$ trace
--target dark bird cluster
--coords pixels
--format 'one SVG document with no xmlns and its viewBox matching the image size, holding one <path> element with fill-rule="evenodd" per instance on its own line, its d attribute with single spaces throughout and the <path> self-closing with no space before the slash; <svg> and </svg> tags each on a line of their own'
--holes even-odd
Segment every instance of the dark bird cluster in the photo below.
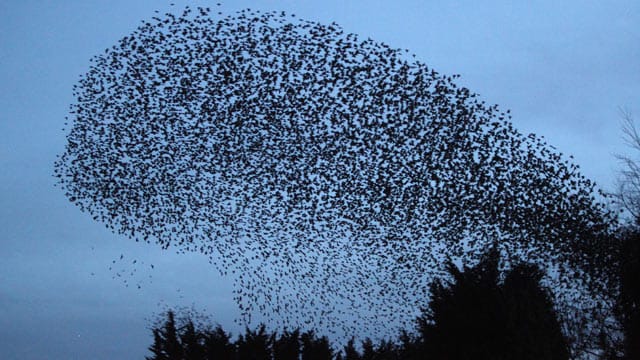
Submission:
<svg viewBox="0 0 640 360">
<path fill-rule="evenodd" d="M 55 176 L 71 202 L 116 232 L 167 248 L 206 254 L 222 273 L 234 277 L 236 300 L 245 315 L 259 314 L 277 323 L 336 329 L 336 325 L 371 329 L 373 334 L 383 334 L 413 320 L 434 276 L 445 273 L 443 258 L 476 258 L 496 239 L 503 253 L 538 263 L 556 264 L 554 276 L 566 288 L 572 270 L 589 258 L 596 234 L 607 231 L 610 215 L 597 195 L 594 185 L 539 137 L 522 135 L 511 125 L 509 112 L 485 103 L 467 89 L 455 85 L 455 76 L 443 76 L 419 61 L 406 59 L 405 52 L 375 41 L 344 33 L 337 24 L 326 25 L 297 19 L 280 12 L 241 11 L 231 16 L 211 17 L 207 8 L 187 9 L 181 14 L 155 17 L 93 59 L 91 67 L 75 87 L 66 148 L 55 164 Z"/>
</svg>

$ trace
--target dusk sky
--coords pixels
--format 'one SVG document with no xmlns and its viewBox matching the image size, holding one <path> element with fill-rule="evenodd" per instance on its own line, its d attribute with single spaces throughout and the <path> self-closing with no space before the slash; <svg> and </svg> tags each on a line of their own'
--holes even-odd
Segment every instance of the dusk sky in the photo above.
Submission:
<svg viewBox="0 0 640 360">
<path fill-rule="evenodd" d="M 113 45 L 158 11 L 181 12 L 185 5 L 215 7 L 216 2 L 152 1 L 4 1 L 0 5 L 0 163 L 0 250 L 0 359 L 143 359 L 152 340 L 149 320 L 168 307 L 192 306 L 204 312 L 236 335 L 241 327 L 234 322 L 239 313 L 233 300 L 231 280 L 221 276 L 204 255 L 176 254 L 153 245 L 138 243 L 113 233 L 71 204 L 54 182 L 53 162 L 63 151 L 66 140 L 62 128 L 73 100 L 72 87 L 89 68 L 89 59 Z M 525 134 L 532 132 L 543 136 L 562 153 L 573 155 L 584 173 L 606 191 L 613 190 L 619 165 L 614 154 L 628 151 L 622 139 L 620 108 L 626 109 L 640 122 L 640 4 L 637 0 L 613 1 L 485 1 L 226 1 L 218 8 L 229 16 L 239 9 L 282 10 L 304 19 L 327 24 L 335 21 L 347 31 L 416 53 L 416 58 L 443 74 L 461 74 L 457 82 L 479 94 L 487 102 L 511 110 L 515 127 Z"/>
</svg>

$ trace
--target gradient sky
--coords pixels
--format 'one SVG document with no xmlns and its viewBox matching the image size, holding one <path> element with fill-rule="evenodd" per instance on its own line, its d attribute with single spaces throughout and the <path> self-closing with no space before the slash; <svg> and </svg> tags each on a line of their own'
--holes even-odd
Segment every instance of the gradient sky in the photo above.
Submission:
<svg viewBox="0 0 640 360">
<path fill-rule="evenodd" d="M 154 17 L 154 10 L 180 12 L 186 1 L 109 1 L 69 0 L 47 1 L 4 0 L 0 5 L 0 245 L 0 359 L 143 359 L 151 342 L 148 319 L 168 307 L 194 305 L 237 334 L 239 327 L 232 320 L 239 314 L 233 302 L 230 281 L 220 276 L 203 255 L 177 255 L 151 245 L 137 243 L 113 234 L 69 203 L 59 188 L 54 187 L 53 162 L 62 151 L 66 140 L 62 127 L 72 99 L 72 86 L 89 67 L 89 59 L 134 30 L 142 20 Z M 607 190 L 612 190 L 618 165 L 613 154 L 627 151 L 621 138 L 619 107 L 627 108 L 640 121 L 640 1 L 584 1 L 498 1 L 271 1 L 225 1 L 220 9 L 228 15 L 242 8 L 288 11 L 302 18 L 327 24 L 334 21 L 348 31 L 409 50 L 429 66 L 444 74 L 461 74 L 458 83 L 481 95 L 484 100 L 512 110 L 513 122 L 521 132 L 540 134 L 565 154 L 573 154 L 584 173 Z M 215 6 L 215 2 L 190 2 L 191 6 Z"/>
</svg>

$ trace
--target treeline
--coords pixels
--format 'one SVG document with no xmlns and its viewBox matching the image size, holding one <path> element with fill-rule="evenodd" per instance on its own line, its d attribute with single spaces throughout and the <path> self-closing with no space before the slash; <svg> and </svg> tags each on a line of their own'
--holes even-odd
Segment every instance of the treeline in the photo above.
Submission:
<svg viewBox="0 0 640 360">
<path fill-rule="evenodd" d="M 452 281 L 435 281 L 431 288 L 431 299 L 428 307 L 417 320 L 415 329 L 403 331 L 395 341 L 382 341 L 375 343 L 368 338 L 356 345 L 354 337 L 343 347 L 334 347 L 326 336 L 320 336 L 314 332 L 298 330 L 277 332 L 268 332 L 264 324 L 253 330 L 247 329 L 235 339 L 221 327 L 204 324 L 196 325 L 191 317 L 181 315 L 179 320 L 174 312 L 168 311 L 158 324 L 152 328 L 154 339 L 147 360 L 261 359 L 267 360 L 302 359 L 339 359 L 343 360 L 380 359 L 570 359 L 569 342 L 563 334 L 549 290 L 540 284 L 543 272 L 535 266 L 528 264 L 515 265 L 502 278 L 498 269 L 499 253 L 492 249 L 476 266 L 459 269 L 450 262 L 448 268 Z"/>
<path fill-rule="evenodd" d="M 561 329 L 557 311 L 552 303 L 550 290 L 541 284 L 543 272 L 535 266 L 524 263 L 514 266 L 502 277 L 498 269 L 499 253 L 491 249 L 476 266 L 459 269 L 450 262 L 448 266 L 451 280 L 436 280 L 431 287 L 431 299 L 413 329 L 402 331 L 395 341 L 386 340 L 375 343 L 369 338 L 356 344 L 356 333 L 345 346 L 333 346 L 328 338 L 311 331 L 291 330 L 268 332 L 265 325 L 246 330 L 235 339 L 220 326 L 195 321 L 194 317 L 169 311 L 163 315 L 152 329 L 154 340 L 147 360 L 198 360 L 221 359 L 239 360 L 328 359 L 354 360 L 427 359 L 554 359 L 570 359 L 580 355 L 570 353 L 571 343 Z M 615 303 L 611 316 L 615 317 L 620 326 L 602 334 L 601 348 L 597 353 L 586 354 L 590 358 L 607 359 L 640 359 L 640 231 L 637 226 L 619 233 L 607 252 L 611 256 L 608 270 L 612 286 L 610 290 Z"/>
</svg>

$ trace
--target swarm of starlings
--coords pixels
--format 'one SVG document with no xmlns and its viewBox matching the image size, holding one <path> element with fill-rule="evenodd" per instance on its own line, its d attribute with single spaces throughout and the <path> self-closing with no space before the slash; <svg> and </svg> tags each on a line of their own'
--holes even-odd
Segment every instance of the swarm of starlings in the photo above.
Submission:
<svg viewBox="0 0 640 360">
<path fill-rule="evenodd" d="M 70 201 L 118 233 L 179 251 L 205 253 L 220 271 L 235 279 L 236 300 L 245 316 L 258 315 L 283 325 L 336 329 L 365 329 L 374 335 L 384 335 L 411 321 L 427 300 L 429 283 L 443 272 L 446 257 L 473 260 L 495 242 L 502 252 L 514 258 L 581 270 L 599 234 L 607 232 L 611 217 L 598 197 L 593 183 L 583 177 L 575 166 L 537 136 L 519 134 L 510 121 L 510 114 L 480 100 L 474 93 L 455 84 L 455 77 L 441 75 L 404 51 L 345 32 L 336 24 L 324 25 L 277 12 L 242 11 L 230 16 L 211 16 L 209 10 L 200 8 L 154 18 L 96 57 L 75 88 L 66 148 L 55 164 L 55 175 Z M 556 277 L 561 285 L 567 283 L 565 275 Z"/>
</svg>

